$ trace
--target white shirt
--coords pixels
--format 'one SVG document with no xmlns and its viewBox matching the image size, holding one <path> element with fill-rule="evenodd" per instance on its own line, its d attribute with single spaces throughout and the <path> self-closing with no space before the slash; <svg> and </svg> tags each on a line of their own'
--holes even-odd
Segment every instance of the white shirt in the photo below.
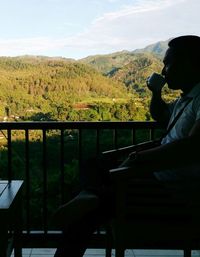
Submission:
<svg viewBox="0 0 200 257">
<path fill-rule="evenodd" d="M 165 137 L 162 141 L 162 144 L 164 144 L 172 142 L 175 140 L 183 138 L 188 136 L 189 133 L 195 122 L 200 119 L 200 83 L 198 83 L 188 94 L 184 96 L 179 98 L 168 107 L 173 110 L 171 116 L 168 127 L 174 119 L 177 114 L 186 104 L 190 99 L 191 99 L 190 103 L 186 106 L 182 114 L 177 121 L 174 126 Z"/>
<path fill-rule="evenodd" d="M 169 126 L 177 114 L 190 99 L 191 99 L 190 103 L 186 106 L 182 114 L 177 121 L 173 127 L 166 136 L 162 140 L 161 144 L 166 144 L 174 141 L 188 136 L 191 129 L 196 121 L 200 119 L 200 83 L 198 83 L 188 94 L 177 99 L 176 101 L 169 105 L 169 108 L 173 110 L 171 116 L 168 127 Z M 180 169 L 168 170 L 156 172 L 154 173 L 157 179 L 163 181 L 182 180 L 196 178 L 200 179 L 200 167 L 196 165 L 185 167 Z"/>
</svg>

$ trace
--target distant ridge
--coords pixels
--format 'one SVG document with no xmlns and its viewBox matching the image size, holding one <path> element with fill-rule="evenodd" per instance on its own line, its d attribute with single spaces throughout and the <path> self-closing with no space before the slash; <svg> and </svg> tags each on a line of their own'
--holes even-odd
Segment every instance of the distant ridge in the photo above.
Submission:
<svg viewBox="0 0 200 257">
<path fill-rule="evenodd" d="M 160 41 L 153 44 L 151 44 L 145 47 L 146 48 L 138 49 L 134 50 L 133 53 L 151 53 L 159 57 L 159 58 L 163 58 L 166 51 L 168 47 L 168 43 L 171 39 L 171 38 L 169 39 L 164 41 Z"/>
<path fill-rule="evenodd" d="M 110 113 L 102 119 L 110 120 L 113 117 L 119 120 L 124 119 L 138 119 L 143 120 L 149 117 L 148 111 L 149 107 L 150 92 L 146 86 L 146 78 L 154 72 L 161 72 L 163 65 L 161 58 L 167 48 L 168 40 L 155 43 L 144 48 L 133 51 L 121 51 L 104 55 L 89 56 L 80 60 L 76 60 L 69 58 L 34 55 L 26 55 L 14 57 L 0 57 L 0 98 L 1 102 L 0 111 L 0 117 L 8 116 L 19 117 L 25 120 L 39 120 L 43 119 L 48 120 L 52 119 L 66 120 L 67 119 L 76 121 L 81 119 L 98 120 L 99 112 L 97 105 L 104 109 L 104 113 L 109 111 L 112 105 L 112 115 Z M 76 114 L 76 108 L 80 108 L 85 111 L 85 116 L 80 116 L 79 109 Z M 175 93 L 171 93 L 166 96 L 168 100 L 173 99 Z M 132 111 L 128 109 L 130 106 L 134 107 Z M 131 100 L 131 105 L 127 105 Z M 125 115 L 122 118 L 121 114 Z M 121 106 L 122 103 L 126 105 Z"/>
<path fill-rule="evenodd" d="M 31 60 L 35 59 L 40 60 L 48 60 L 63 61 L 70 61 L 75 62 L 75 59 L 71 58 L 68 58 L 60 56 L 54 56 L 54 57 L 39 55 L 20 55 L 22 56 L 11 57 L 9 58 L 18 59 L 28 60 L 32 59 Z"/>
<path fill-rule="evenodd" d="M 94 55 L 78 60 L 80 62 L 86 64 L 88 64 L 97 70 L 105 75 L 109 75 L 114 73 L 119 69 L 120 69 L 125 66 L 134 61 L 145 57 L 150 59 L 155 58 L 159 59 L 161 61 L 163 58 L 166 51 L 168 47 L 168 42 L 172 39 L 168 39 L 168 40 L 156 42 L 156 43 L 149 45 L 144 48 L 138 49 L 131 51 L 129 51 L 125 50 L 108 54 L 103 55 Z"/>
</svg>

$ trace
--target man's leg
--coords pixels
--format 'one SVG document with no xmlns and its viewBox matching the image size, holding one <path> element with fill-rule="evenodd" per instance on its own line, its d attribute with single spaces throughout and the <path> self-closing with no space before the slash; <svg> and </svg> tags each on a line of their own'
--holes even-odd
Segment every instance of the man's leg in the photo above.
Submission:
<svg viewBox="0 0 200 257">
<path fill-rule="evenodd" d="M 91 158 L 82 163 L 80 171 L 80 177 L 81 185 L 82 189 L 87 190 L 93 190 L 97 190 L 97 194 L 99 189 L 101 190 L 102 186 L 109 186 L 111 182 L 110 179 L 109 171 L 110 169 L 118 167 L 120 163 L 118 162 L 120 161 L 115 158 L 114 158 L 110 155 L 99 155 L 99 156 L 95 158 Z"/>
<path fill-rule="evenodd" d="M 114 212 L 113 207 L 113 195 L 108 192 L 106 192 L 99 197 L 99 206 L 94 210 L 85 214 L 81 218 L 66 226 L 63 231 L 63 236 L 58 248 L 54 257 L 82 257 L 87 247 L 89 241 L 94 231 L 101 225 L 105 224 L 109 221 L 112 216 Z"/>
<path fill-rule="evenodd" d="M 65 204 L 61 205 L 55 213 L 53 219 L 53 223 L 59 227 L 63 228 L 65 226 L 81 219 L 85 215 L 99 207 L 99 198 L 101 203 L 105 194 L 110 194 L 111 190 L 111 184 L 109 178 L 109 168 L 113 167 L 114 163 L 111 159 L 107 158 L 97 157 L 99 158 L 94 158 L 87 161 L 83 164 L 80 172 L 81 180 L 81 187 L 82 189 L 77 196 Z"/>
<path fill-rule="evenodd" d="M 98 208 L 99 203 L 99 199 L 97 195 L 92 192 L 86 191 L 88 190 L 83 190 L 75 197 L 71 200 L 65 204 L 61 205 L 56 211 L 53 217 L 53 223 L 58 227 L 62 229 L 62 228 L 74 223 L 77 221 L 77 222 L 88 213 Z"/>
</svg>

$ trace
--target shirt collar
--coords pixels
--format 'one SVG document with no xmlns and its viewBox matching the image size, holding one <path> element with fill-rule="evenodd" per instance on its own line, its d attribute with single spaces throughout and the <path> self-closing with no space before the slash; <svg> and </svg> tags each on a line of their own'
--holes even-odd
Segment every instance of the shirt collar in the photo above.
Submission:
<svg viewBox="0 0 200 257">
<path fill-rule="evenodd" d="M 200 82 L 194 86 L 191 90 L 190 92 L 189 90 L 189 93 L 182 97 L 185 98 L 193 98 L 200 94 Z"/>
<path fill-rule="evenodd" d="M 192 97 L 193 98 L 199 94 L 200 94 L 200 83 L 199 83 L 195 85 L 192 89 L 187 95 L 188 97 Z"/>
</svg>

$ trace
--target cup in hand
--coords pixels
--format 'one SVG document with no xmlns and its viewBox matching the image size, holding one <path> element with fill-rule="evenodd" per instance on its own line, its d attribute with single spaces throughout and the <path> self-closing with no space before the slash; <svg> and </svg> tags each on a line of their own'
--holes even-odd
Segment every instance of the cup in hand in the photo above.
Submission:
<svg viewBox="0 0 200 257">
<path fill-rule="evenodd" d="M 147 85 L 149 89 L 153 91 L 157 91 L 161 90 L 163 86 L 164 86 L 166 82 L 164 77 L 161 75 L 157 73 L 153 73 L 150 77 L 147 78 Z"/>
</svg>

